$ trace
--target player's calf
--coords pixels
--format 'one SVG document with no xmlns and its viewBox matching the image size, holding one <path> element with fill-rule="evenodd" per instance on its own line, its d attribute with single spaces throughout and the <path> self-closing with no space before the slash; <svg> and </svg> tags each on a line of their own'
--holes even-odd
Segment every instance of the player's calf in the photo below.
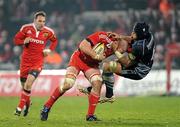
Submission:
<svg viewBox="0 0 180 127">
<path fill-rule="evenodd" d="M 32 104 L 32 102 L 29 102 L 28 104 L 27 102 L 24 108 L 23 115 L 24 117 L 28 115 L 30 107 Z"/>
<path fill-rule="evenodd" d="M 114 94 L 113 95 L 113 91 L 114 79 L 115 81 L 113 73 L 109 72 L 103 72 L 102 77 L 103 77 L 103 81 L 106 87 L 106 96 L 107 98 L 111 98 Z"/>
</svg>

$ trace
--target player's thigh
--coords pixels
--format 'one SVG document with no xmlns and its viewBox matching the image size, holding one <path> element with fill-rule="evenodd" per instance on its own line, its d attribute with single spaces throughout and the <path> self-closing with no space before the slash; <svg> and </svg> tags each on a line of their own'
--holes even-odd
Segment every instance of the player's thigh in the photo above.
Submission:
<svg viewBox="0 0 180 127">
<path fill-rule="evenodd" d="M 21 65 L 20 68 L 20 81 L 25 82 L 27 78 L 29 70 L 30 67 L 26 65 Z"/>
<path fill-rule="evenodd" d="M 66 73 L 65 77 L 72 78 L 76 78 L 80 71 L 79 69 L 74 66 L 70 66 L 66 69 Z"/>
<path fill-rule="evenodd" d="M 121 64 L 119 62 L 115 61 L 110 61 L 108 62 L 104 62 L 103 65 L 103 71 L 106 72 L 110 72 L 118 74 L 118 75 L 121 74 L 122 68 Z"/>
<path fill-rule="evenodd" d="M 28 73 L 27 79 L 24 85 L 24 88 L 30 90 L 34 82 L 37 77 L 33 76 L 35 75 L 29 74 Z"/>
<path fill-rule="evenodd" d="M 30 90 L 35 80 L 38 76 L 40 73 L 42 69 L 37 69 L 39 68 L 41 67 L 39 67 L 37 68 L 30 68 L 28 74 L 25 84 L 24 88 L 28 90 Z"/>
</svg>

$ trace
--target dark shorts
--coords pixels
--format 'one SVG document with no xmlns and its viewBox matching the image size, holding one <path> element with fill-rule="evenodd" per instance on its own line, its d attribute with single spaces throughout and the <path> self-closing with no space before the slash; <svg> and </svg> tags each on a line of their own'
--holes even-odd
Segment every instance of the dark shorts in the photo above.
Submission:
<svg viewBox="0 0 180 127">
<path fill-rule="evenodd" d="M 37 78 L 40 72 L 39 70 L 31 70 L 27 73 L 32 75 L 36 78 Z M 20 77 L 20 81 L 22 82 L 26 82 L 27 78 L 28 77 Z"/>
<path fill-rule="evenodd" d="M 150 72 L 151 68 L 152 67 L 148 67 L 148 66 L 144 64 L 139 63 L 135 66 L 133 66 L 128 68 L 122 69 L 122 71 L 120 75 L 120 76 L 131 79 L 136 80 L 141 80 L 142 79 Z"/>
</svg>

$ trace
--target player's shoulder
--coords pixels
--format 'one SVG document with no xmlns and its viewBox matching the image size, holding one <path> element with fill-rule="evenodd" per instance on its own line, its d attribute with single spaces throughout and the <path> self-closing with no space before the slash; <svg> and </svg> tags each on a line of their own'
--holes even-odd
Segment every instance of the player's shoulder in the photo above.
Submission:
<svg viewBox="0 0 180 127">
<path fill-rule="evenodd" d="M 98 32 L 94 33 L 98 35 L 100 39 L 106 39 L 107 37 L 107 33 L 104 31 L 96 31 Z"/>
<path fill-rule="evenodd" d="M 104 31 L 97 31 L 94 33 L 101 35 L 106 35 L 108 34 Z"/>
<path fill-rule="evenodd" d="M 47 31 L 53 34 L 55 34 L 53 29 L 47 26 L 44 26 L 45 31 Z"/>
<path fill-rule="evenodd" d="M 32 28 L 33 27 L 33 23 L 30 23 L 22 25 L 21 30 L 20 28 L 21 31 L 25 29 Z"/>
<path fill-rule="evenodd" d="M 143 51 L 145 47 L 145 40 L 139 40 L 135 41 L 132 45 L 132 51 L 134 51 L 137 52 L 135 51 L 139 52 L 143 52 Z"/>
<path fill-rule="evenodd" d="M 142 39 L 144 40 L 138 40 L 133 43 L 134 47 L 135 46 L 139 45 L 137 46 L 143 46 L 146 41 L 146 39 Z"/>
</svg>

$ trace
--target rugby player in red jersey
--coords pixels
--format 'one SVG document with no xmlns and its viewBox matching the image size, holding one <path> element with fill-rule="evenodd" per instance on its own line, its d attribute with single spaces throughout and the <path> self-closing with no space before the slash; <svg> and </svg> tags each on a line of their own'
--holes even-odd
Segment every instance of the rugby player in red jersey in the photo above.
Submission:
<svg viewBox="0 0 180 127">
<path fill-rule="evenodd" d="M 117 51 L 115 51 L 115 53 L 118 59 L 113 61 L 103 62 L 103 71 L 102 75 L 104 83 L 106 86 L 106 93 L 105 98 L 100 99 L 99 102 L 102 103 L 109 102 L 113 103 L 115 99 L 113 93 L 113 86 L 115 81 L 114 78 L 114 74 L 133 80 L 140 80 L 147 76 L 147 75 L 151 70 L 153 64 L 153 60 L 154 56 L 156 43 L 154 40 L 153 34 L 151 32 L 149 24 L 145 22 L 138 22 L 134 24 L 133 30 L 130 36 L 126 36 L 115 34 L 117 33 L 111 33 L 115 36 L 120 39 L 124 38 L 125 40 L 129 41 L 129 47 L 126 53 L 122 54 Z M 89 94 L 92 88 L 91 86 L 87 88 L 83 87 L 79 90 L 85 94 Z"/>
<path fill-rule="evenodd" d="M 14 114 L 20 116 L 20 115 L 23 110 L 23 114 L 25 117 L 28 113 L 29 108 L 31 101 L 30 102 L 31 88 L 33 83 L 38 76 L 42 69 L 43 65 L 43 58 L 49 54 L 53 50 L 54 50 L 57 44 L 57 39 L 55 35 L 53 30 L 45 25 L 46 17 L 46 13 L 42 11 L 41 11 L 34 13 L 34 19 L 33 23 L 23 25 L 20 30 L 21 31 L 18 31 L 14 38 L 14 41 L 15 45 L 21 45 L 23 46 L 23 50 L 21 58 L 20 69 L 20 79 L 22 87 L 22 90 L 20 100 Z M 51 42 L 49 49 L 45 49 L 48 40 L 52 41 Z"/>
<path fill-rule="evenodd" d="M 51 108 L 58 98 L 63 95 L 66 91 L 73 87 L 75 83 L 76 78 L 80 72 L 81 71 L 82 71 L 87 79 L 91 84 L 92 86 L 92 90 L 88 97 L 89 101 L 89 106 L 86 118 L 87 121 L 96 121 L 98 120 L 94 114 L 100 95 L 101 88 L 102 84 L 102 80 L 101 73 L 99 69 L 99 63 L 104 59 L 113 54 L 115 49 L 123 43 L 123 40 L 122 42 L 114 40 L 114 38 L 109 36 L 108 32 L 100 31 L 94 33 L 90 35 L 80 43 L 78 48 L 72 55 L 66 73 L 64 83 L 59 85 L 54 91 L 50 97 L 44 105 L 44 106 L 41 112 L 41 120 L 45 122 L 48 118 L 48 114 Z M 103 53 L 101 54 L 97 54 L 93 49 L 93 47 L 100 43 L 103 43 L 105 48 Z M 122 52 L 127 50 L 125 49 L 127 48 L 123 49 L 122 48 Z"/>
</svg>

